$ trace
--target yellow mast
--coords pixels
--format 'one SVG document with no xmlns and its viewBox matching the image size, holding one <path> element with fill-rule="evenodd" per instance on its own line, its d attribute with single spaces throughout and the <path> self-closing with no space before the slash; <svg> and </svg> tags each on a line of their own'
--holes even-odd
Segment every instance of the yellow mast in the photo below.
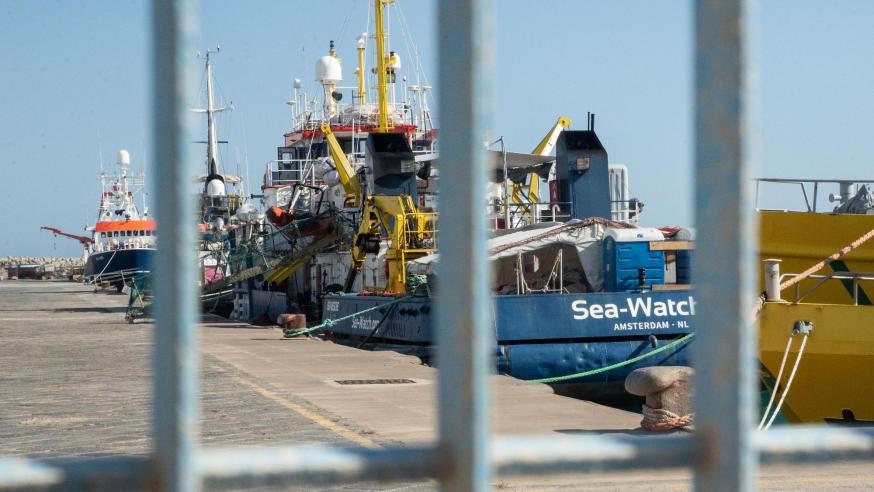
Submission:
<svg viewBox="0 0 874 492">
<path fill-rule="evenodd" d="M 362 106 L 366 105 L 365 69 L 365 53 L 366 33 L 360 36 L 357 41 L 358 61 L 358 67 L 356 71 L 358 85 L 359 101 L 359 105 Z"/>
<path fill-rule="evenodd" d="M 388 5 L 394 2 L 394 0 L 374 0 L 376 33 L 377 78 L 377 89 L 379 97 L 379 121 L 378 132 L 388 132 L 391 127 L 389 121 L 387 97 L 386 72 L 385 47 L 385 37 L 383 23 L 383 4 Z"/>
</svg>

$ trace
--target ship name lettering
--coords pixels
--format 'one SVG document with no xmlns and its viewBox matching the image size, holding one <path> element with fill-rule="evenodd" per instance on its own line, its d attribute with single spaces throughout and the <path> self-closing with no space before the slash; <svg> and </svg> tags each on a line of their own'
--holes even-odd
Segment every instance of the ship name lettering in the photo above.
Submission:
<svg viewBox="0 0 874 492">
<path fill-rule="evenodd" d="M 653 321 L 655 322 L 646 321 L 644 322 L 619 322 L 614 324 L 614 331 L 650 330 L 659 329 L 665 329 L 670 328 L 670 323 L 666 321 Z"/>
<path fill-rule="evenodd" d="M 595 304 L 589 305 L 586 300 L 579 299 L 572 302 L 571 307 L 574 314 L 573 318 L 577 320 L 594 319 L 617 319 L 621 313 L 629 313 L 633 318 L 641 315 L 645 317 L 690 316 L 695 315 L 695 301 L 691 295 L 686 300 L 678 301 L 673 300 L 655 301 L 650 297 L 638 297 L 625 299 L 627 306 L 622 308 L 613 303 Z"/>
<path fill-rule="evenodd" d="M 379 320 L 366 318 L 362 317 L 357 317 L 352 320 L 352 330 L 371 330 L 379 324 Z"/>
<path fill-rule="evenodd" d="M 668 300 L 666 301 L 654 301 L 649 297 L 644 298 L 640 297 L 627 299 L 628 310 L 632 316 L 637 317 L 639 313 L 648 317 L 653 315 L 658 316 L 686 316 L 695 315 L 695 302 L 691 295 L 687 300 L 679 301 Z"/>
</svg>

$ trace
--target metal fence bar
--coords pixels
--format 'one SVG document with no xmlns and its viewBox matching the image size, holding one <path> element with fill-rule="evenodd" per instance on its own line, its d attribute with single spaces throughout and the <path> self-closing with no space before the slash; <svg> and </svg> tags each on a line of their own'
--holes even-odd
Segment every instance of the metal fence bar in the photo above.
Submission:
<svg viewBox="0 0 874 492">
<path fill-rule="evenodd" d="M 695 472 L 696 489 L 700 491 L 744 491 L 753 489 L 757 466 L 753 446 L 755 367 L 754 321 L 752 317 L 753 285 L 756 278 L 752 252 L 755 235 L 753 226 L 747 143 L 744 138 L 748 114 L 747 59 L 745 32 L 748 2 L 744 0 L 703 0 L 695 2 L 695 132 L 697 252 L 695 257 L 696 295 L 700 305 L 696 347 L 696 434 L 702 441 L 703 459 Z"/>
<path fill-rule="evenodd" d="M 441 478 L 449 472 L 441 448 L 430 446 L 396 447 L 376 450 L 316 445 L 292 445 L 272 447 L 244 447 L 202 450 L 197 457 L 196 471 L 208 487 L 251 487 L 288 484 L 311 485 L 377 480 Z M 576 436 L 542 435 L 497 437 L 491 441 L 491 465 L 500 475 L 571 473 L 699 466 L 707 466 L 707 455 L 693 434 L 662 437 L 584 435 Z M 145 457 L 116 456 L 107 458 L 88 458 L 72 460 L 33 460 L 22 458 L 0 458 L 0 490 L 23 490 L 100 488 L 121 490 L 139 489 L 152 485 L 149 460 Z M 825 426 L 806 426 L 802 429 L 782 427 L 755 434 L 753 441 L 762 461 L 768 463 L 823 462 L 837 460 L 869 461 L 874 459 L 874 428 L 845 429 Z"/>
<path fill-rule="evenodd" d="M 486 490 L 492 466 L 500 473 L 548 473 L 695 466 L 698 490 L 752 490 L 757 453 L 763 462 L 793 462 L 874 458 L 874 429 L 840 429 L 821 426 L 777 429 L 753 434 L 754 342 L 751 313 L 754 274 L 747 152 L 743 136 L 747 122 L 744 35 L 745 0 L 702 1 L 696 4 L 696 151 L 699 251 L 697 270 L 702 319 L 697 352 L 708 357 L 698 365 L 696 434 L 653 439 L 629 436 L 519 436 L 488 439 L 489 301 L 484 214 L 480 213 L 485 181 L 485 158 L 479 139 L 486 136 L 488 108 L 490 56 L 488 25 L 490 0 L 449 0 L 440 3 L 441 86 L 453 88 L 442 101 L 443 167 L 459 181 L 447 190 L 441 209 L 444 229 L 455 240 L 443 247 L 440 276 L 443 287 L 438 307 L 440 382 L 440 443 L 437 447 L 418 446 L 372 450 L 309 445 L 197 450 L 197 369 L 194 229 L 188 218 L 194 216 L 194 204 L 187 192 L 191 155 L 187 148 L 192 80 L 184 66 L 191 51 L 193 0 L 158 0 L 153 10 L 155 89 L 155 151 L 159 189 L 158 218 L 162 226 L 157 269 L 158 321 L 155 346 L 155 458 L 122 456 L 66 460 L 0 459 L 0 489 L 89 488 L 196 490 L 202 478 L 209 485 L 313 484 L 428 477 L 443 479 L 447 490 Z"/>
<path fill-rule="evenodd" d="M 440 216 L 443 241 L 438 269 L 439 289 L 436 300 L 435 329 L 437 335 L 439 378 L 439 432 L 442 450 L 446 455 L 448 469 L 443 482 L 443 490 L 475 492 L 488 490 L 490 473 L 488 456 L 489 416 L 489 397 L 488 374 L 492 365 L 490 349 L 494 344 L 490 320 L 489 262 L 486 253 L 487 225 L 483 204 L 486 200 L 486 153 L 483 142 L 487 140 L 492 96 L 491 78 L 493 46 L 491 0 L 445 0 L 438 3 L 439 85 L 448 89 L 441 93 L 439 108 L 441 127 L 441 171 L 454 180 L 441 191 Z"/>
<path fill-rule="evenodd" d="M 160 227 L 156 265 L 156 322 L 153 363 L 154 377 L 154 407 L 153 416 L 155 484 L 161 491 L 192 491 L 200 489 L 195 465 L 199 434 L 198 348 L 195 326 L 198 316 L 196 284 L 195 205 L 190 185 L 195 159 L 191 147 L 193 122 L 191 110 L 197 79 L 192 76 L 191 55 L 195 53 L 194 44 L 196 29 L 194 0 L 155 0 L 152 10 L 154 111 L 153 127 L 155 174 L 156 178 L 157 220 Z"/>
<path fill-rule="evenodd" d="M 415 446 L 380 449 L 353 448 L 318 445 L 295 445 L 283 447 L 204 449 L 198 459 L 198 467 L 207 489 L 232 486 L 242 488 L 290 484 L 318 485 L 355 482 L 369 480 L 385 481 L 405 479 L 412 480 L 443 476 L 442 455 L 435 446 Z"/>
<path fill-rule="evenodd" d="M 0 458 L 0 490 L 22 491 L 27 490 L 81 490 L 85 489 L 110 490 L 120 490 L 143 489 L 148 484 L 152 469 L 150 457 L 144 456 L 123 456 L 120 455 L 102 458 L 87 458 L 60 460 L 56 459 L 39 460 L 24 458 Z"/>
</svg>

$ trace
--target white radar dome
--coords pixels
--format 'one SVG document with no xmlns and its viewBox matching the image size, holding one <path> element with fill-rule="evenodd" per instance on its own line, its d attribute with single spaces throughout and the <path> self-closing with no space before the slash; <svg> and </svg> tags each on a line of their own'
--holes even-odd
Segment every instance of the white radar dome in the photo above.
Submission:
<svg viewBox="0 0 874 492">
<path fill-rule="evenodd" d="M 117 158 L 117 164 L 121 166 L 130 166 L 130 153 L 126 150 L 119 150 Z"/>
<path fill-rule="evenodd" d="M 211 179 L 207 185 L 207 196 L 225 196 L 226 192 L 225 183 L 220 179 Z"/>
<path fill-rule="evenodd" d="M 318 60 L 316 64 L 316 74 L 315 81 L 322 83 L 336 83 L 342 81 L 342 71 L 340 62 L 335 56 L 325 55 Z"/>
</svg>

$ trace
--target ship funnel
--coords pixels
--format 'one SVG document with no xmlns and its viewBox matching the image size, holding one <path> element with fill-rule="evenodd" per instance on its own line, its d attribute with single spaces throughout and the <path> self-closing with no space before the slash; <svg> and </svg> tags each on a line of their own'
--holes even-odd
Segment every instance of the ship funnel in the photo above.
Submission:
<svg viewBox="0 0 874 492">
<path fill-rule="evenodd" d="M 558 202 L 570 204 L 571 217 L 575 219 L 583 219 L 591 217 L 600 217 L 611 220 L 611 208 L 609 162 L 607 152 L 594 130 L 576 131 L 564 130 L 559 136 L 556 146 L 556 176 L 558 183 Z M 589 120 L 590 128 L 595 124 L 590 114 Z"/>
<path fill-rule="evenodd" d="M 125 167 L 130 165 L 130 153 L 126 150 L 119 150 L 117 158 L 117 165 Z"/>
</svg>

